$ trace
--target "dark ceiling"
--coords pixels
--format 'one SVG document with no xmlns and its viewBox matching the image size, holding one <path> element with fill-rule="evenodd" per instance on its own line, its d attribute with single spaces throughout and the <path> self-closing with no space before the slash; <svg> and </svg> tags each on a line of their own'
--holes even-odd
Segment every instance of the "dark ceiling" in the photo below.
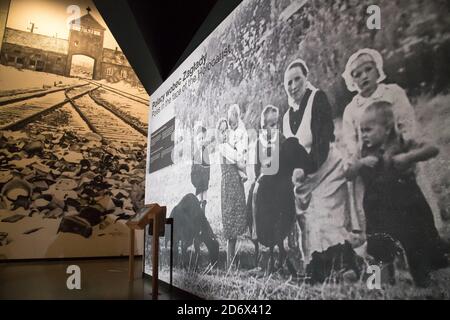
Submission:
<svg viewBox="0 0 450 320">
<path fill-rule="evenodd" d="M 158 1 L 127 0 L 136 21 L 161 73 L 162 78 L 166 78 L 211 10 L 218 0 L 202 0 L 188 1 L 184 0 Z"/>
<path fill-rule="evenodd" d="M 157 0 L 148 1 L 142 0 L 93 0 L 96 6 L 144 86 L 150 94 L 169 76 L 176 66 L 184 60 L 215 28 L 242 0 L 196 0 L 192 1 L 174 0 L 169 1 Z"/>
</svg>

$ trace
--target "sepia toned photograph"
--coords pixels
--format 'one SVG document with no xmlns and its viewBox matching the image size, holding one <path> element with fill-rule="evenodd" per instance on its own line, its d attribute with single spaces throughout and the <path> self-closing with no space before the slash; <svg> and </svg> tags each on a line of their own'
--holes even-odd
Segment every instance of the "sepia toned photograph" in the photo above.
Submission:
<svg viewBox="0 0 450 320">
<path fill-rule="evenodd" d="M 149 97 L 92 1 L 13 0 L 2 1 L 0 67 L 0 260 L 117 256 L 128 254 L 128 229 L 124 223 L 144 204 L 144 187 Z M 142 254 L 142 244 L 136 250 L 136 254 Z"/>
</svg>

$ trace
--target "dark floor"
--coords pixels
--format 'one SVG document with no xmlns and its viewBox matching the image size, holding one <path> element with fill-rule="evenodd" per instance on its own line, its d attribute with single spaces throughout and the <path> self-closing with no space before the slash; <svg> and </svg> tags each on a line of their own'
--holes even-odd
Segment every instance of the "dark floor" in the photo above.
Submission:
<svg viewBox="0 0 450 320">
<path fill-rule="evenodd" d="M 128 281 L 128 259 L 101 259 L 97 260 L 46 261 L 42 262 L 12 262 L 0 263 L 0 299 L 127 299 L 152 300 L 151 289 L 151 277 L 142 278 L 142 259 L 137 259 L 135 263 L 135 279 L 132 283 Z M 70 274 L 65 273 L 69 265 L 79 265 L 81 272 L 81 290 L 68 290 L 66 283 Z M 160 285 L 158 299 L 165 300 L 194 299 L 194 297 L 176 289 L 170 290 L 167 285 Z"/>
</svg>

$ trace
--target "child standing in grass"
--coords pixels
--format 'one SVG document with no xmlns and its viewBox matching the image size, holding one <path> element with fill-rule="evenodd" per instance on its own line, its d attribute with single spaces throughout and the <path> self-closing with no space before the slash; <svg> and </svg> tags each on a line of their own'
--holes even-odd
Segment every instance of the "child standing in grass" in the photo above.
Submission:
<svg viewBox="0 0 450 320">
<path fill-rule="evenodd" d="M 279 149 L 281 144 L 284 140 L 279 129 L 279 109 L 272 105 L 267 105 L 262 111 L 260 119 L 260 130 L 255 145 L 255 154 L 254 165 L 255 179 L 250 188 L 247 203 L 247 210 L 250 232 L 252 240 L 257 240 L 257 237 L 255 221 L 255 200 L 259 184 L 258 180 L 263 175 L 273 175 L 279 172 Z"/>
<path fill-rule="evenodd" d="M 248 136 L 246 128 L 243 122 L 240 117 L 240 108 L 238 104 L 234 104 L 229 107 L 228 114 L 228 122 L 230 130 L 229 135 L 229 143 L 232 148 L 236 151 L 236 163 L 239 170 L 239 174 L 243 183 L 244 183 L 248 180 L 246 165 L 247 167 L 248 141 Z"/>
<path fill-rule="evenodd" d="M 437 148 L 429 144 L 412 139 L 405 139 L 396 133 L 393 109 L 391 102 L 379 101 L 371 104 L 365 109 L 360 120 L 361 139 L 362 143 L 361 157 L 348 165 L 347 176 L 353 177 L 359 174 L 362 178 L 365 189 L 363 199 L 363 207 L 366 217 L 367 251 L 379 262 L 392 264 L 394 256 L 389 257 L 386 239 L 400 242 L 405 252 L 412 277 L 416 285 L 422 287 L 428 286 L 430 281 L 429 274 L 432 270 L 447 267 L 448 263 L 443 252 L 440 248 L 440 240 L 435 227 L 431 209 L 416 181 L 415 166 L 418 162 L 425 161 L 436 156 L 439 152 Z"/>
<path fill-rule="evenodd" d="M 396 133 L 406 140 L 415 139 L 418 135 L 415 114 L 414 110 L 406 94 L 405 90 L 396 84 L 388 84 L 382 83 L 386 78 L 383 68 L 383 59 L 378 51 L 371 49 L 361 49 L 351 56 L 342 75 L 349 91 L 357 93 L 344 112 L 343 119 L 343 132 L 344 154 L 346 162 L 350 163 L 360 158 L 362 145 L 360 126 L 360 119 L 367 106 L 377 101 L 386 101 L 392 104 L 392 109 L 394 117 L 394 126 Z M 440 209 L 435 195 L 423 167 L 419 164 L 417 168 L 417 180 L 419 185 L 432 209 L 434 220 L 438 229 L 442 228 L 442 221 Z M 360 227 L 364 232 L 364 213 L 362 207 L 362 196 L 364 191 L 361 179 L 357 178 L 349 183 L 353 214 L 360 219 Z"/>
<path fill-rule="evenodd" d="M 196 190 L 195 189 L 195 193 L 199 200 L 202 208 L 204 211 L 206 206 L 207 200 L 207 192 L 209 187 L 210 173 L 210 163 L 208 145 L 206 141 L 206 135 L 207 131 L 205 127 L 198 125 L 194 130 L 195 143 L 194 144 L 194 150 L 193 163 L 191 169 L 191 181 Z"/>
</svg>

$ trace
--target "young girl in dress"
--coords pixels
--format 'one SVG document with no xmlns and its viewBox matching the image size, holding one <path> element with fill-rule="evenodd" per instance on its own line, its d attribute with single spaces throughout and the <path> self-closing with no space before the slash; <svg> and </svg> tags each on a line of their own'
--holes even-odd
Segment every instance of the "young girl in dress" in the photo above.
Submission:
<svg viewBox="0 0 450 320">
<path fill-rule="evenodd" d="M 395 131 L 406 140 L 418 138 L 416 120 L 414 110 L 404 90 L 396 84 L 386 84 L 382 83 L 386 78 L 383 68 L 383 59 L 378 51 L 371 49 L 362 49 L 353 54 L 348 60 L 343 77 L 349 91 L 358 92 L 357 94 L 346 108 L 343 117 L 343 129 L 344 157 L 346 163 L 351 163 L 361 157 L 362 144 L 360 128 L 360 119 L 366 108 L 371 104 L 377 101 L 386 101 L 392 104 Z M 417 181 L 431 207 L 436 226 L 439 230 L 443 224 L 437 200 L 421 164 L 417 168 Z M 349 183 L 350 185 L 351 205 L 353 216 L 358 216 L 360 223 L 360 229 L 364 232 L 364 214 L 362 206 L 363 186 L 359 177 Z"/>
<path fill-rule="evenodd" d="M 273 175 L 277 173 L 279 169 L 279 149 L 282 142 L 284 140 L 279 129 L 279 109 L 272 105 L 267 105 L 263 110 L 261 114 L 260 125 L 260 130 L 258 134 L 258 138 L 255 145 L 255 159 L 254 164 L 255 180 L 250 187 L 247 205 L 247 212 L 251 237 L 255 241 L 257 240 L 256 231 L 256 227 L 254 223 L 255 219 L 255 195 L 258 189 L 258 180 L 263 175 Z"/>
<path fill-rule="evenodd" d="M 430 271 L 447 266 L 447 262 L 443 251 L 439 249 L 439 237 L 436 232 L 430 207 L 416 181 L 416 175 L 414 170 L 416 163 L 435 157 L 439 152 L 437 148 L 429 144 L 412 139 L 405 139 L 396 133 L 393 106 L 390 102 L 378 101 L 366 107 L 360 119 L 361 140 L 362 144 L 361 156 L 348 166 L 347 173 L 350 178 L 358 174 L 362 177 L 365 189 L 363 199 L 363 207 L 366 217 L 367 248 L 368 254 L 374 257 L 377 262 L 392 265 L 395 256 L 389 254 L 388 240 L 399 241 L 405 252 L 411 274 L 416 285 L 422 287 L 428 286 Z"/>
<path fill-rule="evenodd" d="M 239 174 L 244 184 L 248 178 L 246 166 L 247 166 L 248 144 L 248 136 L 246 128 L 244 123 L 241 119 L 240 114 L 240 108 L 238 104 L 234 104 L 229 107 L 228 114 L 228 121 L 230 129 L 229 138 L 229 143 L 236 152 L 237 157 L 236 162 L 239 170 Z"/>
<path fill-rule="evenodd" d="M 261 114 L 260 133 L 259 131 L 256 147 L 255 175 L 255 181 L 262 174 L 277 174 L 279 167 L 279 161 L 278 157 L 279 153 L 279 147 L 282 141 L 281 133 L 279 127 L 279 109 L 272 105 L 267 105 L 263 110 Z"/>
<path fill-rule="evenodd" d="M 194 143 L 194 151 L 193 162 L 191 168 L 191 182 L 195 188 L 195 193 L 199 200 L 202 208 L 205 211 L 207 200 L 207 193 L 209 186 L 210 172 L 209 146 L 206 137 L 207 129 L 199 124 L 194 131 L 195 142 Z"/>
</svg>

